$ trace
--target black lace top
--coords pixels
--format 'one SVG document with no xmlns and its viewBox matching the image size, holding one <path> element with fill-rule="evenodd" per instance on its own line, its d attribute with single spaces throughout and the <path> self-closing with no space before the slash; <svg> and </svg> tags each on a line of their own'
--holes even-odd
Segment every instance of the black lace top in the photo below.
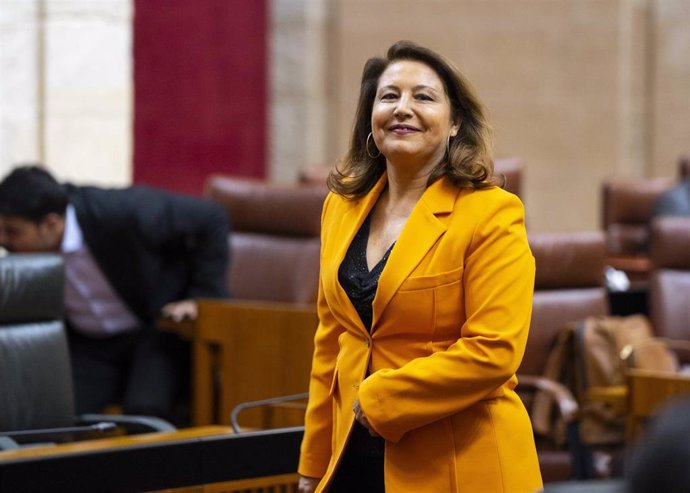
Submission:
<svg viewBox="0 0 690 493">
<path fill-rule="evenodd" d="M 364 222 L 352 242 L 339 269 L 338 275 L 339 281 L 358 313 L 366 329 L 371 332 L 372 316 L 372 303 L 375 296 L 380 276 L 385 266 L 394 244 L 390 246 L 378 263 L 369 271 L 366 258 L 366 251 L 370 228 L 371 214 Z"/>
<path fill-rule="evenodd" d="M 366 251 L 370 228 L 371 216 L 368 216 L 355 236 L 339 269 L 338 275 L 339 281 L 358 313 L 366 329 L 371 331 L 373 309 L 372 304 L 378 286 L 378 282 L 395 242 L 387 250 L 380 261 L 369 271 L 366 258 Z M 386 442 L 380 437 L 372 437 L 367 430 L 356 420 L 347 447 L 347 453 L 369 457 L 383 457 Z"/>
</svg>

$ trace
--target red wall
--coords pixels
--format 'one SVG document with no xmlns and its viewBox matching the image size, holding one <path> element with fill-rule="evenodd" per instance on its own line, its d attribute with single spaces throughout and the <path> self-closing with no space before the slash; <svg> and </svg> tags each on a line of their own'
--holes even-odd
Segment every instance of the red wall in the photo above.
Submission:
<svg viewBox="0 0 690 493">
<path fill-rule="evenodd" d="M 197 194 L 201 193 L 205 177 L 214 171 L 247 176 L 264 177 L 266 168 L 267 55 L 267 0 L 135 0 L 133 63 L 134 67 L 134 182 L 148 184 L 176 191 Z"/>
</svg>

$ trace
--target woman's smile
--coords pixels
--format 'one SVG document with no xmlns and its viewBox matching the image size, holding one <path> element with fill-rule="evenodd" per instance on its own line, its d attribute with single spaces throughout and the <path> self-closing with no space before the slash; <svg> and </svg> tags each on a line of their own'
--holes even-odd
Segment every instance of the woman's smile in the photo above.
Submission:
<svg viewBox="0 0 690 493">
<path fill-rule="evenodd" d="M 407 135 L 418 132 L 421 130 L 411 125 L 401 124 L 396 124 L 389 127 L 389 130 L 397 135 Z"/>
</svg>

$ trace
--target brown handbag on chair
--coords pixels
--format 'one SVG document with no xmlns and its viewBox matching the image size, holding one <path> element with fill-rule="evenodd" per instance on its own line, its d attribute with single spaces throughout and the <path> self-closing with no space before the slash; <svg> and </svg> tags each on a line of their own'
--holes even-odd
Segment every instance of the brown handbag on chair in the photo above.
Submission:
<svg viewBox="0 0 690 493">
<path fill-rule="evenodd" d="M 545 375 L 564 384 L 570 389 L 580 405 L 580 437 L 584 445 L 618 445 L 625 441 L 626 414 L 603 401 L 589 399 L 591 388 L 625 386 L 625 368 L 621 356 L 625 356 L 631 347 L 649 347 L 644 351 L 636 351 L 639 365 L 646 367 L 675 369 L 677 365 L 674 354 L 654 338 L 650 320 L 642 314 L 622 317 L 611 316 L 589 317 L 570 325 L 558 336 L 557 341 L 548 358 Z M 535 431 L 551 435 L 560 442 L 565 439 L 564 425 L 554 420 L 553 403 L 548 396 L 539 393 L 535 398 L 532 414 Z"/>
</svg>

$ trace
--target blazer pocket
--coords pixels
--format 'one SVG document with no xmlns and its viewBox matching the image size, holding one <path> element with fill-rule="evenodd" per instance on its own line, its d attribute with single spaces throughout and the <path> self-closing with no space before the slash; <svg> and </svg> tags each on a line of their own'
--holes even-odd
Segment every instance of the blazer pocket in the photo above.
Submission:
<svg viewBox="0 0 690 493">
<path fill-rule="evenodd" d="M 403 281 L 398 291 L 411 291 L 422 290 L 439 287 L 457 282 L 462 278 L 463 268 L 461 265 L 461 267 L 445 272 L 438 274 L 422 276 L 412 276 Z"/>
</svg>

